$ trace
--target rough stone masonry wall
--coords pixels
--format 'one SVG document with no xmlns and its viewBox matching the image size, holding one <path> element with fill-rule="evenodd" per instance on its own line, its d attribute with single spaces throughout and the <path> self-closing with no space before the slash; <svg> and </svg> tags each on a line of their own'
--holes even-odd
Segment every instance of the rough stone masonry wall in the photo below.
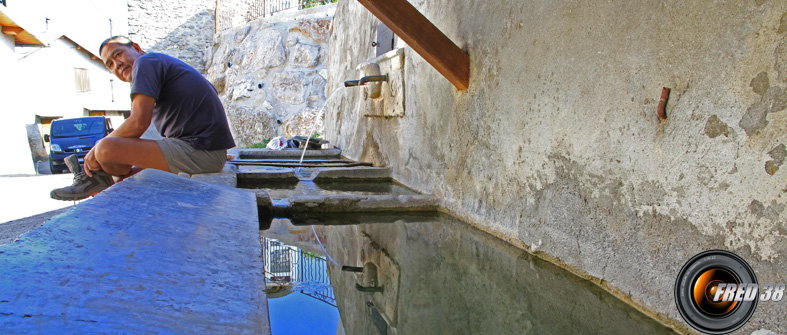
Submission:
<svg viewBox="0 0 787 335">
<path fill-rule="evenodd" d="M 234 137 L 238 147 L 247 147 L 276 136 L 292 137 L 298 135 L 307 136 L 317 121 L 317 132 L 322 132 L 323 116 L 319 111 L 326 100 L 327 67 L 324 63 L 335 5 L 327 5 L 305 10 L 258 19 L 246 25 L 223 31 L 215 36 L 212 51 L 212 57 L 208 64 L 207 77 L 216 87 L 223 102 Z"/>
<path fill-rule="evenodd" d="M 683 325 L 671 293 L 680 267 L 693 255 L 709 249 L 727 249 L 740 255 L 752 265 L 761 284 L 786 282 L 787 235 L 785 145 L 787 138 L 787 2 L 762 0 L 730 2 L 598 1 L 551 2 L 547 1 L 415 0 L 409 1 L 471 56 L 470 89 L 459 92 L 410 48 L 404 51 L 404 115 L 399 117 L 364 117 L 373 113 L 362 88 L 344 89 L 329 105 L 326 120 L 327 137 L 350 157 L 393 167 L 395 178 L 408 185 L 438 195 L 448 209 L 478 226 L 527 249 L 547 255 L 582 274 L 592 277 L 631 301 Z M 329 52 L 329 90 L 359 76 L 356 67 L 374 56 L 376 20 L 356 1 L 338 2 Z M 787 307 L 773 303 L 759 303 L 755 315 L 738 334 L 764 328 L 786 334 Z M 662 86 L 672 88 L 665 122 L 655 117 Z"/>
<path fill-rule="evenodd" d="M 151 0 L 128 0 L 129 14 L 129 37 L 140 45 L 145 51 L 164 53 L 179 59 L 192 66 L 199 71 L 205 73 L 205 65 L 215 30 L 214 10 L 216 1 Z"/>
</svg>

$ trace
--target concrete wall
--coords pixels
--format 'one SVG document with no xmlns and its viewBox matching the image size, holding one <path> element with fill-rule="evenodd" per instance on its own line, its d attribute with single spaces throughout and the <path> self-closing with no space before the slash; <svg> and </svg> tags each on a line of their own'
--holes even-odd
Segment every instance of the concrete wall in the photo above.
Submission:
<svg viewBox="0 0 787 335">
<path fill-rule="evenodd" d="M 146 0 L 128 0 L 129 12 L 129 37 L 140 45 L 145 51 L 164 53 L 184 61 L 204 74 L 207 54 L 211 45 L 215 29 L 214 13 L 215 1 Z"/>
<path fill-rule="evenodd" d="M 216 87 L 223 102 L 235 140 L 239 147 L 246 147 L 276 136 L 291 137 L 297 135 L 307 136 L 316 121 L 318 132 L 322 132 L 322 114 L 318 113 L 326 100 L 327 67 L 324 61 L 335 5 L 328 5 L 286 14 L 278 14 L 271 17 L 258 19 L 246 25 L 226 30 L 216 35 L 213 46 L 212 58 L 208 63 L 207 77 Z"/>
<path fill-rule="evenodd" d="M 471 57 L 470 89 L 460 92 L 411 49 L 405 47 L 402 60 L 382 57 L 380 68 L 398 77 L 383 86 L 382 99 L 370 99 L 364 88 L 346 89 L 330 102 L 326 118 L 327 137 L 350 157 L 393 167 L 395 179 L 415 188 L 438 195 L 451 212 L 517 245 L 542 254 L 586 276 L 601 279 L 601 283 L 624 298 L 682 324 L 671 293 L 679 269 L 691 256 L 708 249 L 726 249 L 743 256 L 754 268 L 760 283 L 784 283 L 787 252 L 785 216 L 785 143 L 787 139 L 787 2 L 757 0 L 728 3 L 595 1 L 554 2 L 463 0 L 410 1 Z M 377 22 L 357 1 L 341 1 L 337 7 L 329 49 L 329 91 L 363 74 L 356 68 L 371 60 Z M 753 318 L 738 334 L 760 329 L 787 332 L 787 309 L 780 303 L 760 303 Z M 665 122 L 655 117 L 662 86 L 672 88 Z M 403 100 L 400 107 L 385 109 L 397 99 Z"/>
</svg>

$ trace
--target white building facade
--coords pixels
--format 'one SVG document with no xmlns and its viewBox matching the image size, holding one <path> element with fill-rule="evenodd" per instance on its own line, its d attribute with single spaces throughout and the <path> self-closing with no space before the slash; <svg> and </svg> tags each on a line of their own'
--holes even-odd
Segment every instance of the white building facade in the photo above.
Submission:
<svg viewBox="0 0 787 335">
<path fill-rule="evenodd" d="M 37 172 L 36 162 L 46 161 L 48 153 L 48 143 L 44 143 L 44 136 L 49 133 L 49 125 L 54 119 L 103 115 L 109 117 L 115 127 L 121 124 L 130 111 L 129 84 L 119 80 L 105 68 L 99 56 L 66 36 L 62 36 L 43 45 L 15 45 L 15 51 L 3 56 L 8 59 L 4 68 L 11 64 L 8 74 L 13 87 L 7 90 L 14 93 L 0 100 L 0 109 L 7 111 L 4 116 L 11 121 L 8 127 L 13 127 L 13 131 L 4 132 L 0 135 L 13 143 L 16 160 L 24 163 L 0 167 L 0 174 L 28 174 Z M 21 144 L 25 149 L 18 149 Z"/>
<path fill-rule="evenodd" d="M 29 143 L 27 139 L 26 123 L 31 123 L 23 109 L 19 107 L 25 104 L 19 97 L 18 93 L 21 89 L 18 80 L 32 75 L 19 68 L 15 51 L 16 45 L 29 45 L 39 47 L 43 46 L 42 42 L 35 36 L 25 30 L 26 25 L 23 16 L 10 10 L 0 3 L 0 26 L 2 30 L 0 37 L 0 111 L 2 115 L 2 122 L 0 122 L 0 143 L 3 143 L 3 159 L 4 163 L 0 165 L 0 175 L 15 174 L 28 174 L 36 172 Z"/>
</svg>

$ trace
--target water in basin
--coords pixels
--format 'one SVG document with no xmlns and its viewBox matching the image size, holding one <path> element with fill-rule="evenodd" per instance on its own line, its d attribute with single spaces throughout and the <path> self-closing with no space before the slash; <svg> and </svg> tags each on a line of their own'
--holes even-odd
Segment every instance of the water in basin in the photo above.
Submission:
<svg viewBox="0 0 787 335">
<path fill-rule="evenodd" d="M 289 244 L 314 255 L 320 255 L 337 314 L 323 328 L 327 334 L 337 334 L 337 325 L 347 334 L 668 334 L 674 332 L 594 284 L 452 217 L 440 214 L 375 223 L 375 218 L 361 220 L 348 216 L 347 221 L 364 223 L 348 225 L 320 225 L 314 227 L 327 252 L 336 263 L 365 269 L 363 273 L 342 271 L 339 266 L 333 265 L 316 242 L 311 226 L 295 226 L 288 220 L 275 220 L 270 229 L 263 231 L 264 239 L 273 239 L 284 245 Z M 286 307 L 269 305 L 273 326 L 275 311 Z M 278 322 L 286 328 L 274 328 L 274 334 L 287 332 L 287 322 Z M 269 245 L 263 252 L 270 258 L 274 250 Z M 316 333 L 320 326 L 315 322 L 308 333 Z M 306 295 L 316 303 L 327 305 L 323 300 Z M 273 270 L 266 263 L 266 271 Z"/>
<path fill-rule="evenodd" d="M 340 194 L 359 195 L 410 195 L 419 193 L 395 182 L 385 181 L 344 181 L 336 182 L 320 181 L 316 182 L 308 178 L 315 169 L 313 168 L 305 168 L 301 169 L 294 169 L 299 180 L 260 180 L 239 178 L 238 183 L 238 188 L 251 189 L 260 189 L 265 190 L 274 201 L 281 199 L 286 199 L 296 195 L 336 195 Z"/>
</svg>

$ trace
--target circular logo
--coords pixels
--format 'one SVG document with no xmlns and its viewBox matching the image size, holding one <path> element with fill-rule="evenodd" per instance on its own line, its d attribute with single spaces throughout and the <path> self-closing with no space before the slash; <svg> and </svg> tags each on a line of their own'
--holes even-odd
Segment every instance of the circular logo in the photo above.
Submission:
<svg viewBox="0 0 787 335">
<path fill-rule="evenodd" d="M 720 250 L 709 250 L 701 253 L 693 257 L 683 266 L 678 275 L 675 285 L 674 292 L 677 308 L 683 318 L 689 325 L 698 330 L 710 334 L 724 334 L 734 331 L 746 323 L 753 314 L 758 302 L 757 295 L 757 280 L 752 268 L 739 256 L 731 252 Z"/>
</svg>

